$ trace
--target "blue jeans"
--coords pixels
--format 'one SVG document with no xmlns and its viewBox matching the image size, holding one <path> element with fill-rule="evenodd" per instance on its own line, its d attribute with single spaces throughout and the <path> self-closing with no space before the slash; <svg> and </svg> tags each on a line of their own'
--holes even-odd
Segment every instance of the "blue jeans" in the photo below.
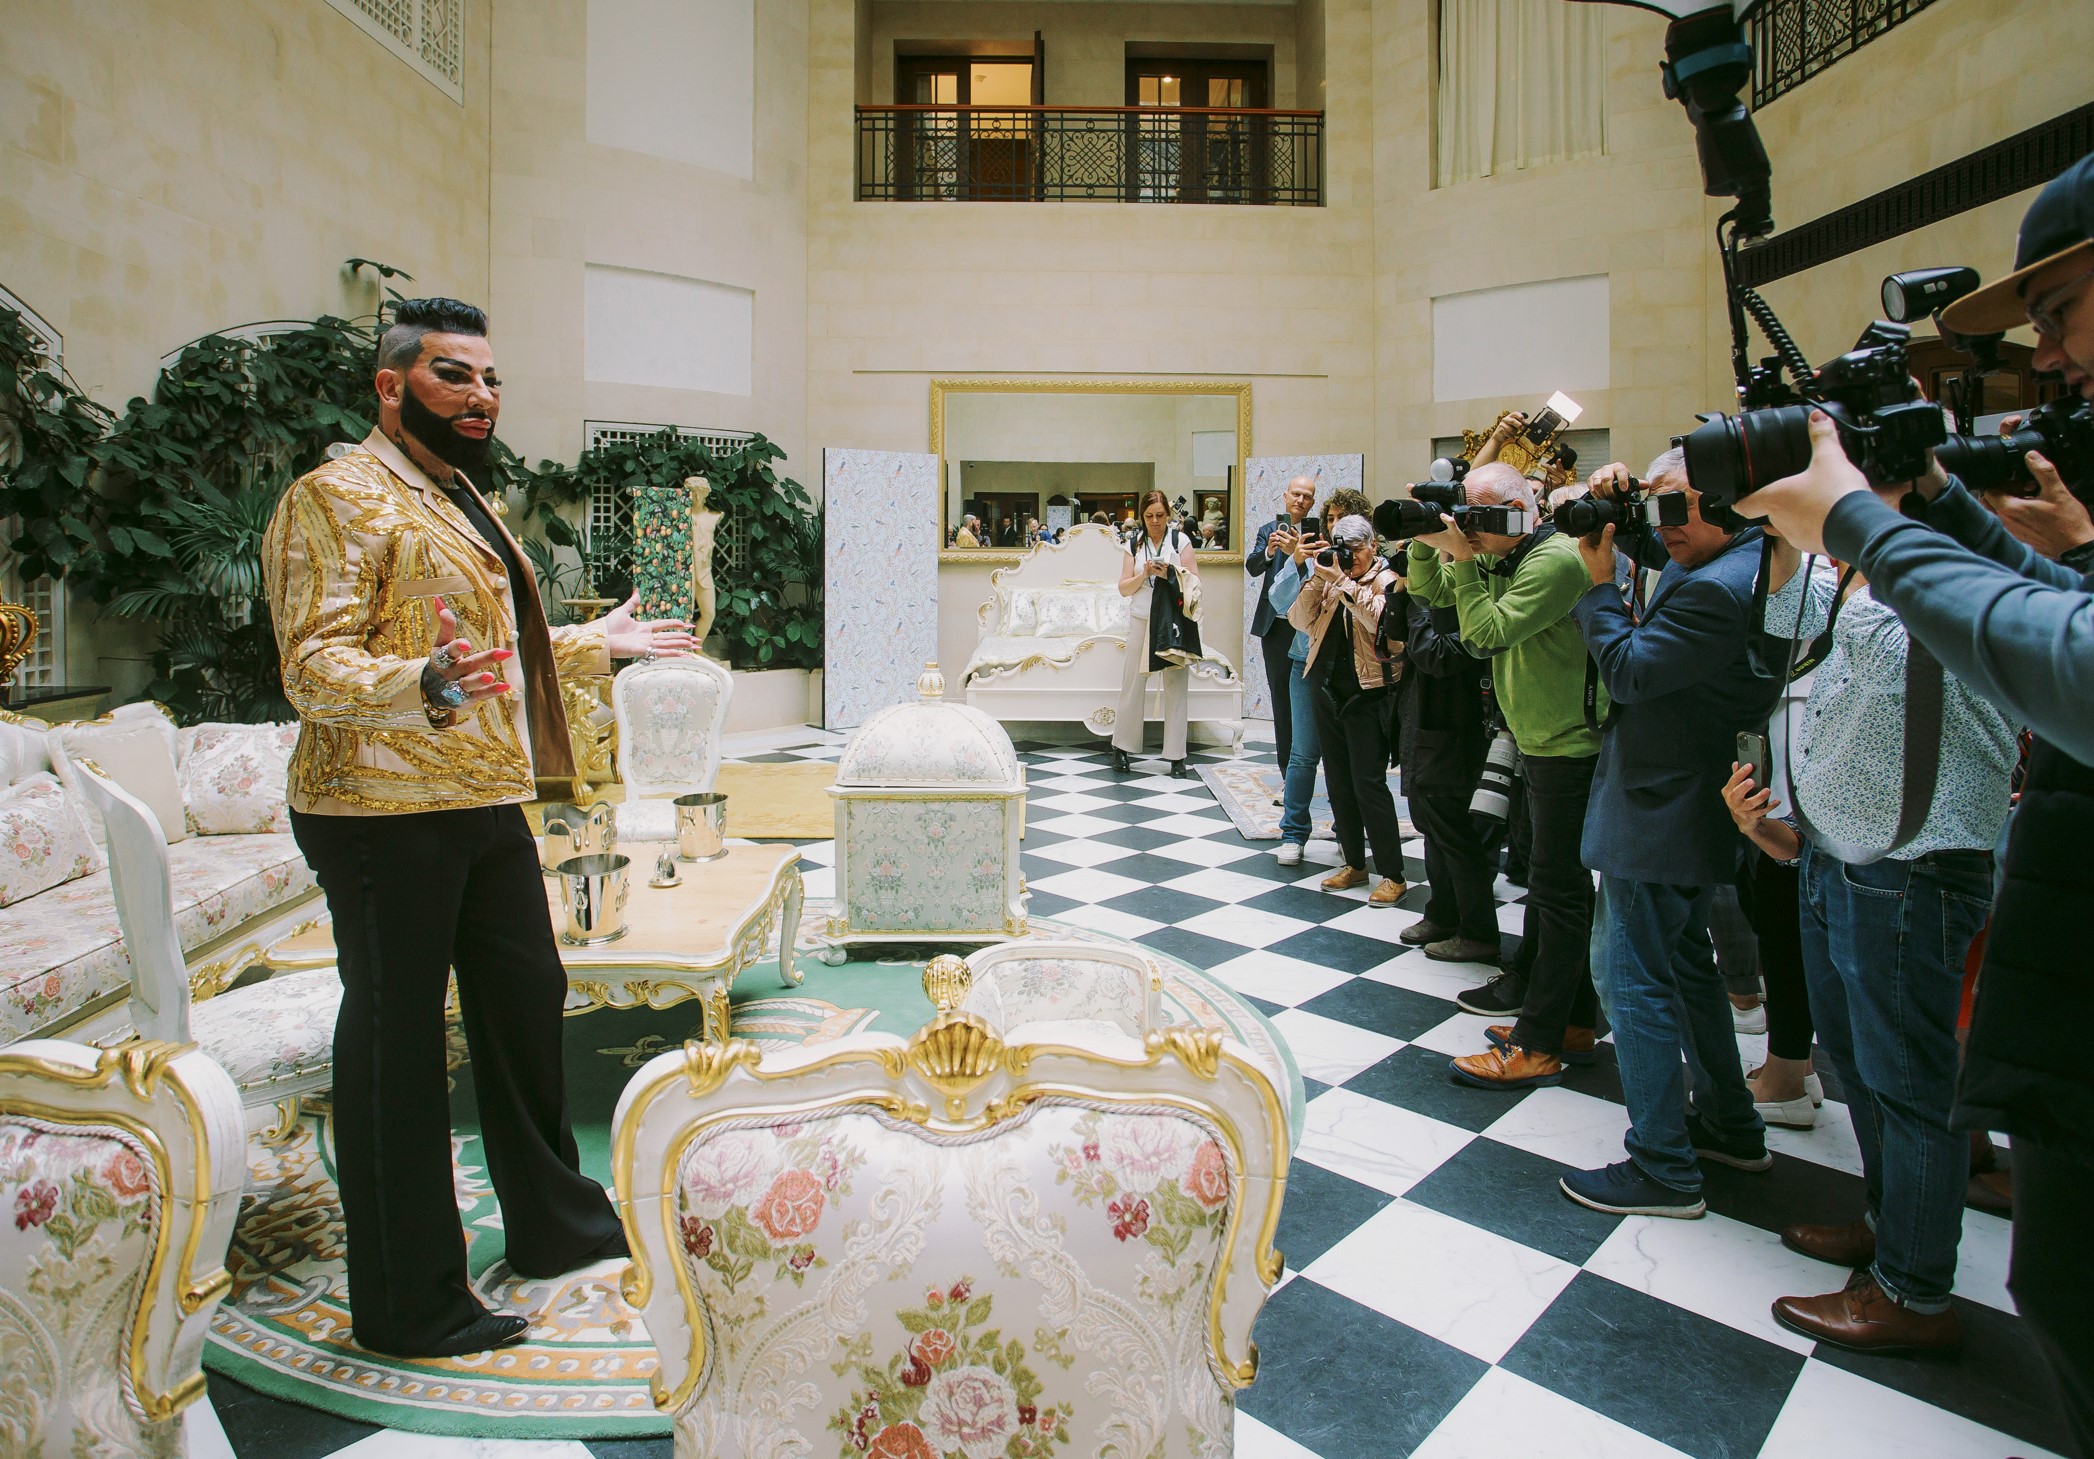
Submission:
<svg viewBox="0 0 2094 1459">
<path fill-rule="evenodd" d="M 1867 865 L 1847 865 L 1806 843 L 1802 864 L 1800 919 L 1804 960 L 1815 1033 L 1847 1096 L 1865 1171 L 1868 1215 L 1878 1242 L 1873 1275 L 1886 1294 L 1922 1313 L 1946 1309 L 1954 1278 L 1968 1163 L 1967 1136 L 1949 1125 L 1960 1056 L 1956 1036 L 1965 955 L 1990 910 L 1991 872 L 1982 851 L 1943 851 L 1911 861 L 1886 858 Z"/>
<path fill-rule="evenodd" d="M 1611 1026 L 1631 1126 L 1624 1143 L 1632 1162 L 1648 1178 L 1681 1191 L 1698 1192 L 1703 1180 L 1686 1128 L 1687 1092 L 1682 1070 L 1683 1052 L 1698 1114 L 1714 1136 L 1751 1146 L 1763 1138 L 1763 1128 L 1741 1068 L 1729 1005 L 1707 928 L 1713 888 L 1649 883 L 1602 875 L 1594 914 L 1591 958 L 1595 984 Z"/>
<path fill-rule="evenodd" d="M 1282 841 L 1305 845 L 1311 834 L 1311 809 L 1321 752 L 1311 687 L 1301 679 L 1301 660 L 1289 659 L 1291 678 L 1289 699 L 1291 728 L 1290 752 L 1285 771 L 1280 837 Z"/>
</svg>

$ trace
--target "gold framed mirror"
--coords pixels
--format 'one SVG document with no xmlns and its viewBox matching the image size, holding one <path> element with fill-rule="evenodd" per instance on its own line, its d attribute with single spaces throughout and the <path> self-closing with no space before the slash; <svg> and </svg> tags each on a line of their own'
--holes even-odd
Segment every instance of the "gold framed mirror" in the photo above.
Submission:
<svg viewBox="0 0 2094 1459">
<path fill-rule="evenodd" d="M 1052 530 L 1103 513 L 1114 526 L 1129 518 L 1143 491 L 1158 487 L 1182 514 L 1203 560 L 1241 561 L 1244 477 L 1251 446 L 1251 384 L 1247 381 L 1184 379 L 1019 379 L 933 378 L 930 387 L 930 449 L 939 458 L 941 561 L 1008 565 L 1024 555 L 1027 517 Z"/>
</svg>

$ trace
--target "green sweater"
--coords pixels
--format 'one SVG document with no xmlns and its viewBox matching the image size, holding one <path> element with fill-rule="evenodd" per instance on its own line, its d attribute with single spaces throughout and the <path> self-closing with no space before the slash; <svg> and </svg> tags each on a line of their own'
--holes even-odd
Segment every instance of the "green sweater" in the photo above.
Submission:
<svg viewBox="0 0 2094 1459">
<path fill-rule="evenodd" d="M 1522 754 L 1584 757 L 1598 754 L 1601 735 L 1585 725 L 1583 700 L 1588 652 L 1570 609 L 1593 585 L 1574 539 L 1553 532 L 1527 552 L 1510 578 L 1483 570 L 1499 559 L 1489 555 L 1443 564 L 1436 550 L 1413 542 L 1408 555 L 1408 591 L 1431 606 L 1456 608 L 1462 640 L 1471 651 L 1490 659 L 1495 695 Z M 1611 703 L 1603 686 L 1599 688 L 1595 713 L 1603 721 Z"/>
</svg>

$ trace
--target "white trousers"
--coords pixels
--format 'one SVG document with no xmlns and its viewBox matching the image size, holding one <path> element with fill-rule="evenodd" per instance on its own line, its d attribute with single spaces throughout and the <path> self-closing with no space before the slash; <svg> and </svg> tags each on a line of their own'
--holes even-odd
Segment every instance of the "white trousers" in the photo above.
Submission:
<svg viewBox="0 0 2094 1459">
<path fill-rule="evenodd" d="M 1113 746 L 1132 755 L 1141 753 L 1144 741 L 1144 701 L 1148 678 L 1148 621 L 1139 618 L 1130 620 L 1123 670 L 1123 679 L 1112 739 Z M 1189 693 L 1189 668 L 1180 666 L 1162 670 L 1165 716 L 1164 759 L 1177 760 L 1186 758 Z"/>
</svg>

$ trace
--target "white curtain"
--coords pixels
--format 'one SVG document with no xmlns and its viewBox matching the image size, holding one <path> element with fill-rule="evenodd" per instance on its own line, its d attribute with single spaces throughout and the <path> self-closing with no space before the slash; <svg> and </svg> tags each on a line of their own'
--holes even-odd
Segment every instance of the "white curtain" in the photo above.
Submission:
<svg viewBox="0 0 2094 1459">
<path fill-rule="evenodd" d="M 1439 0 L 1439 41 L 1434 186 L 1441 186 L 1605 151 L 1606 6 L 1567 0 Z"/>
</svg>

